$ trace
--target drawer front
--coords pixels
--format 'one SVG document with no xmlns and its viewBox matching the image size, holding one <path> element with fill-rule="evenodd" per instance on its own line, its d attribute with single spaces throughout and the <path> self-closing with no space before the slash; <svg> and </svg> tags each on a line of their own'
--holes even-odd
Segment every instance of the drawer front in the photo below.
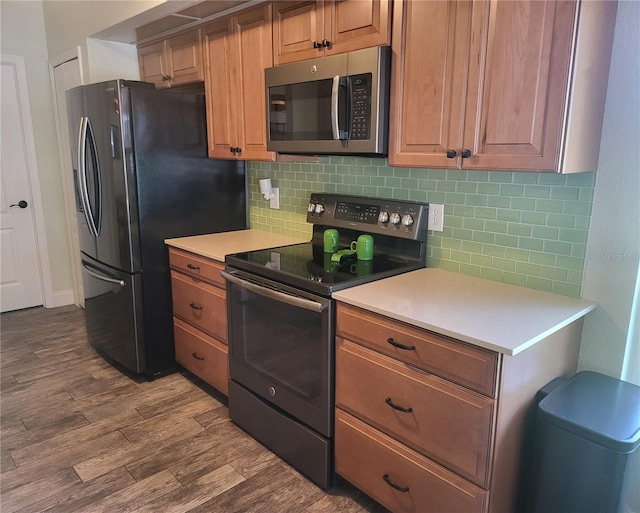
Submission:
<svg viewBox="0 0 640 513">
<path fill-rule="evenodd" d="M 479 513 L 487 511 L 488 492 L 472 484 L 353 417 L 337 408 L 336 413 L 335 442 L 335 468 L 337 473 L 395 513 Z M 391 483 L 395 484 L 400 490 L 394 487 Z"/>
<path fill-rule="evenodd" d="M 228 395 L 228 349 L 226 345 L 199 331 L 174 316 L 175 353 L 177 362 L 207 382 L 226 395 Z"/>
<path fill-rule="evenodd" d="M 451 384 L 440 378 L 423 372 L 390 358 L 348 341 L 338 338 L 336 357 L 336 406 L 342 408 L 477 484 L 486 487 L 487 483 L 494 410 L 494 400 Z"/>
<path fill-rule="evenodd" d="M 202 282 L 195 282 L 190 278 L 174 271 L 171 271 L 173 306 L 174 315 L 223 342 L 227 343 L 226 291 Z"/>
<path fill-rule="evenodd" d="M 224 269 L 224 264 L 183 251 L 172 248 L 169 248 L 169 254 L 170 264 L 171 268 L 186 274 L 196 281 L 205 281 L 225 288 L 225 281 L 219 273 Z"/>
<path fill-rule="evenodd" d="M 363 310 L 342 304 L 338 304 L 337 313 L 337 335 L 356 342 L 469 388 L 495 398 L 498 355 L 493 352 L 474 347 L 434 333 L 407 325 L 379 315 L 370 313 Z"/>
</svg>

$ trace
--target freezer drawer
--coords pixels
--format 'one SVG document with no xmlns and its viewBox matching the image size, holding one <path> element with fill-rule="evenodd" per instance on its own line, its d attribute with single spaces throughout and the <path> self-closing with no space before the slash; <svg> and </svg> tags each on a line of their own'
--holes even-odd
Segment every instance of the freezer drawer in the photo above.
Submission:
<svg viewBox="0 0 640 513">
<path fill-rule="evenodd" d="M 148 368 L 145 357 L 142 303 L 142 275 L 124 273 L 105 266 L 82 254 L 83 285 L 88 338 L 90 343 L 97 351 L 130 370 L 137 373 L 145 372 Z"/>
</svg>

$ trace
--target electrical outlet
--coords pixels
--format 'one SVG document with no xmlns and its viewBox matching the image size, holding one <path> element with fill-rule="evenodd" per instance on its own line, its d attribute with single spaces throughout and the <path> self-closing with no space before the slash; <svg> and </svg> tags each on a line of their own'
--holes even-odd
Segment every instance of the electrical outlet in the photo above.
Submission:
<svg viewBox="0 0 640 513">
<path fill-rule="evenodd" d="M 273 194 L 274 192 L 274 197 L 270 199 L 270 208 L 273 209 L 278 209 L 280 208 L 279 203 L 279 188 L 272 188 Z"/>
<path fill-rule="evenodd" d="M 428 211 L 428 229 L 441 232 L 443 231 L 444 217 L 444 204 L 438 204 L 430 203 Z"/>
</svg>

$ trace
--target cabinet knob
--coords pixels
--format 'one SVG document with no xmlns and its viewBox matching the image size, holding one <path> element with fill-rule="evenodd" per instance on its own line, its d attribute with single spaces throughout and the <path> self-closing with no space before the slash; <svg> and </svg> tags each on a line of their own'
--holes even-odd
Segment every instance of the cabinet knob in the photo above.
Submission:
<svg viewBox="0 0 640 513">
<path fill-rule="evenodd" d="M 323 39 L 322 43 L 321 41 L 321 45 L 323 48 L 330 47 L 331 45 L 331 41 L 327 40 L 328 39 Z"/>
<path fill-rule="evenodd" d="M 446 157 L 452 159 L 456 157 L 457 156 L 457 152 L 456 151 L 452 149 L 448 149 L 446 152 Z"/>
<path fill-rule="evenodd" d="M 319 41 L 314 41 L 313 44 L 314 49 L 318 49 L 322 48 L 322 43 L 318 42 Z"/>
<path fill-rule="evenodd" d="M 167 75 L 163 75 L 162 78 L 163 81 L 167 81 L 171 80 L 171 76 Z"/>
<path fill-rule="evenodd" d="M 461 153 L 462 158 L 467 158 L 471 157 L 471 151 L 468 149 L 463 149 Z"/>
</svg>

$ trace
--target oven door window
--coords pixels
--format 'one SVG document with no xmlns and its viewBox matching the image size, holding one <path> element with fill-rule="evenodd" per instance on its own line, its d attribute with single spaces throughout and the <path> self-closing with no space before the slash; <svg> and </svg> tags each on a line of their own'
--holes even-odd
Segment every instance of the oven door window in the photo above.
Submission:
<svg viewBox="0 0 640 513">
<path fill-rule="evenodd" d="M 330 140 L 334 139 L 334 134 L 332 128 L 332 103 L 331 99 L 333 83 L 332 79 L 321 80 L 274 87 L 269 87 L 269 128 L 271 141 L 307 141 Z M 340 131 L 347 131 L 348 115 L 347 88 L 340 86 L 338 94 L 338 125 Z"/>
<path fill-rule="evenodd" d="M 328 433 L 331 429 L 327 422 L 327 410 L 330 406 L 332 394 L 331 363 L 333 356 L 331 326 L 333 314 L 331 300 L 306 294 L 302 301 L 320 306 L 318 311 L 309 310 L 304 306 L 292 304 L 293 295 L 280 292 L 267 296 L 235 284 L 228 283 L 230 372 L 231 378 L 319 431 Z"/>
</svg>

